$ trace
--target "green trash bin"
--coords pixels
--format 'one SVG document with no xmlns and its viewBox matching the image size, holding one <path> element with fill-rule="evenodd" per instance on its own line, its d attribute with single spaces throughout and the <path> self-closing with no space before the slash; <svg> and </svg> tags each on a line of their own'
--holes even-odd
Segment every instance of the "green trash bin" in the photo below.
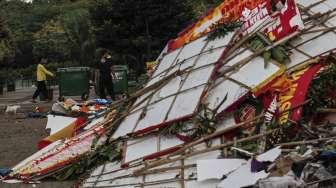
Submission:
<svg viewBox="0 0 336 188">
<path fill-rule="evenodd" d="M 128 77 L 127 79 L 128 71 L 128 66 L 126 65 L 117 65 L 113 66 L 113 84 L 114 92 L 117 94 L 127 93 L 128 89 Z"/>
<path fill-rule="evenodd" d="M 83 100 L 87 100 L 89 96 L 90 85 L 89 84 L 89 73 L 90 69 L 87 67 L 71 67 L 67 68 L 59 68 L 57 69 L 57 73 L 59 89 L 59 95 L 61 100 L 64 96 L 81 96 L 82 101 Z"/>
</svg>

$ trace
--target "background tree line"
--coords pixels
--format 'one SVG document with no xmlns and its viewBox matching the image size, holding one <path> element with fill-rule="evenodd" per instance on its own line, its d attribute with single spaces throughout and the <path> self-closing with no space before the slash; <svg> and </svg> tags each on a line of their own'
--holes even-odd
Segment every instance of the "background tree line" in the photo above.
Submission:
<svg viewBox="0 0 336 188">
<path fill-rule="evenodd" d="M 189 0 L 185 1 L 173 0 L 34 0 L 29 3 L 19 0 L 0 0 L 0 77 L 7 77 L 28 76 L 32 74 L 36 63 L 40 57 L 47 57 L 50 63 L 50 67 L 55 69 L 60 66 L 88 66 L 95 67 L 101 49 L 106 48 L 112 51 L 114 60 L 118 64 L 127 64 L 140 75 L 144 70 L 144 62 L 154 60 L 163 48 L 169 39 L 176 37 L 177 33 L 190 24 L 210 7 L 218 4 L 220 0 Z"/>
</svg>

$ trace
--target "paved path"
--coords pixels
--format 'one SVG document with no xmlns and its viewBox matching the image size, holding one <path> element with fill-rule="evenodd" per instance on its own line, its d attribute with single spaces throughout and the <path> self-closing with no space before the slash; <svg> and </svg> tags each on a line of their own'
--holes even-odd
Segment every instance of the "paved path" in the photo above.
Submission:
<svg viewBox="0 0 336 188">
<path fill-rule="evenodd" d="M 31 100 L 32 100 L 32 96 L 35 90 L 35 88 L 23 88 L 25 89 L 21 89 L 14 91 L 16 92 L 5 92 L 4 95 L 0 95 L 0 112 L 3 112 L 8 105 L 19 105 L 23 108 L 20 110 L 26 111 L 28 107 L 31 110 L 33 105 L 34 106 L 38 105 L 43 107 L 45 102 L 32 103 Z M 50 102 L 56 102 L 56 101 L 59 97 L 59 93 L 58 86 L 54 86 L 53 89 L 53 101 Z M 90 89 L 90 99 L 97 98 L 95 94 L 94 89 Z M 72 96 L 70 97 L 76 100 L 81 100 L 80 96 Z"/>
</svg>

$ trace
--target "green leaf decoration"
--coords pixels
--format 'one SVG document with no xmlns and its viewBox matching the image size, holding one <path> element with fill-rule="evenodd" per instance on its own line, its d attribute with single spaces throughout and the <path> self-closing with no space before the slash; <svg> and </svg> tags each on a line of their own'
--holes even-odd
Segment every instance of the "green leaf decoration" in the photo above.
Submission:
<svg viewBox="0 0 336 188">
<path fill-rule="evenodd" d="M 268 62 L 272 59 L 273 59 L 278 62 L 283 64 L 284 63 L 288 60 L 289 60 L 289 53 L 287 49 L 286 49 L 284 45 L 279 45 L 267 51 L 263 52 L 262 57 L 263 55 L 264 61 L 264 67 L 267 68 Z M 254 36 L 247 44 L 247 45 L 252 51 L 256 52 L 263 49 L 268 46 L 267 42 L 259 36 Z"/>
</svg>

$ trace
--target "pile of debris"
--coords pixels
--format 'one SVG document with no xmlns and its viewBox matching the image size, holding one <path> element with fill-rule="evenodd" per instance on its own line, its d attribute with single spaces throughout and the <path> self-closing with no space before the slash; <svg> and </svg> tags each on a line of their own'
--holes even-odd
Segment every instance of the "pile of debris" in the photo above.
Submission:
<svg viewBox="0 0 336 188">
<path fill-rule="evenodd" d="M 144 88 L 125 98 L 109 105 L 106 115 L 97 122 L 91 124 L 88 129 L 64 140 L 54 140 L 38 152 L 13 168 L 11 173 L 3 179 L 8 182 L 15 178 L 25 182 L 35 181 L 52 176 L 61 180 L 81 176 L 79 187 L 179 187 L 183 188 L 212 187 L 335 187 L 336 157 L 336 109 L 336 54 L 336 3 L 332 0 L 227 0 L 209 12 L 181 33 L 178 38 L 171 40 L 157 60 L 159 62 L 149 81 Z M 79 108 L 70 107 L 71 111 Z"/>
</svg>

